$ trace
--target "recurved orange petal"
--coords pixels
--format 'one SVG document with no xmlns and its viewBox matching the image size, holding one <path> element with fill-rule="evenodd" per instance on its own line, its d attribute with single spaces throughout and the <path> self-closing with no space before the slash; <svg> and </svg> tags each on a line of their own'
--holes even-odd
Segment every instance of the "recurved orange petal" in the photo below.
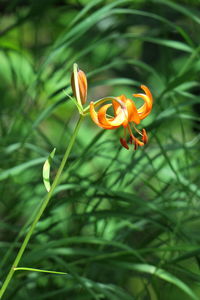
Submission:
<svg viewBox="0 0 200 300">
<path fill-rule="evenodd" d="M 126 106 L 128 113 L 128 120 L 129 122 L 133 122 L 137 124 L 141 123 L 140 122 L 140 118 L 136 107 L 132 100 L 128 99 L 126 99 Z"/>
<path fill-rule="evenodd" d="M 99 122 L 98 115 L 94 108 L 94 103 L 92 102 L 90 102 L 90 113 L 91 117 L 95 124 L 99 126 L 100 127 L 104 128 L 105 129 L 112 129 L 113 127 L 109 125 L 110 126 L 107 126 Z"/>
<path fill-rule="evenodd" d="M 151 111 L 153 103 L 153 99 L 152 95 L 150 91 L 145 85 L 141 85 L 141 88 L 144 90 L 145 94 L 133 94 L 134 97 L 138 97 L 143 99 L 145 103 L 138 109 L 137 110 L 137 111 L 139 115 L 140 119 L 144 119 Z"/>
<path fill-rule="evenodd" d="M 120 101 L 119 102 L 118 102 L 115 100 L 112 101 L 113 109 L 116 116 L 117 112 L 117 111 L 120 106 L 121 108 L 120 102 L 121 102 L 122 105 L 126 103 L 126 96 L 124 95 L 122 95 L 116 98 Z"/>
<path fill-rule="evenodd" d="M 122 125 L 122 124 L 126 119 L 125 111 L 120 106 L 117 110 L 117 113 L 115 117 L 113 118 L 108 118 L 106 117 L 107 109 L 113 105 L 111 104 L 106 104 L 101 107 L 98 112 L 98 119 L 100 123 L 106 126 L 113 126 L 111 127 L 116 128 Z"/>
</svg>

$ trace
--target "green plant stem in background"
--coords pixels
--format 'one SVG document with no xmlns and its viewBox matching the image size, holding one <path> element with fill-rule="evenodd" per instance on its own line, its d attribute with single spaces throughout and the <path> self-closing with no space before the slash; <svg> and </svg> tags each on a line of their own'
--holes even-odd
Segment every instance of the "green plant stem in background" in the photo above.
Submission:
<svg viewBox="0 0 200 300">
<path fill-rule="evenodd" d="M 52 196 L 54 191 L 58 184 L 63 170 L 75 141 L 77 135 L 80 127 L 81 121 L 83 120 L 83 116 L 80 116 L 80 117 L 75 128 L 72 136 L 65 153 L 59 168 L 56 175 L 49 192 L 42 202 L 40 207 L 32 224 L 29 229 L 25 238 L 21 246 L 12 266 L 4 282 L 0 291 L 0 299 L 1 299 L 7 288 L 19 263 L 24 252 L 31 237 L 36 226 L 42 215 L 50 200 Z"/>
</svg>

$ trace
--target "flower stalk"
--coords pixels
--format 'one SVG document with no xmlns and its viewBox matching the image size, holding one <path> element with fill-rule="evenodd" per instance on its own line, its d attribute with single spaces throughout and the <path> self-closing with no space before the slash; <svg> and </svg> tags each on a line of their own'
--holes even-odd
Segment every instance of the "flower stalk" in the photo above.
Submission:
<svg viewBox="0 0 200 300">
<path fill-rule="evenodd" d="M 74 130 L 73 134 L 68 145 L 65 153 L 62 160 L 56 175 L 49 192 L 43 200 L 40 207 L 39 208 L 35 218 L 27 233 L 23 242 L 20 248 L 12 266 L 0 290 L 0 298 L 1 300 L 13 276 L 15 271 L 19 264 L 24 252 L 33 233 L 35 228 L 39 221 L 52 196 L 54 191 L 58 184 L 64 168 L 68 159 L 70 153 L 75 142 L 81 123 L 83 119 L 83 116 L 81 115 Z"/>
</svg>

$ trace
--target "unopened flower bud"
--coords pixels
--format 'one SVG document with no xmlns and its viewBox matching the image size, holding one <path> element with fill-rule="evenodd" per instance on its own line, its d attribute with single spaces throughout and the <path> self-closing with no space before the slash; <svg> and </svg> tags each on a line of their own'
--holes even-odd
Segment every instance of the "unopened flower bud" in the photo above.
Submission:
<svg viewBox="0 0 200 300">
<path fill-rule="evenodd" d="M 87 97 L 87 79 L 85 73 L 81 70 L 77 70 L 77 87 L 76 89 L 75 78 L 75 72 L 72 73 L 71 80 L 71 85 L 74 96 L 77 100 L 80 95 L 80 98 L 82 105 L 86 103 Z M 79 92 L 79 95 L 76 95 L 78 94 Z M 77 90 L 78 87 L 78 92 Z"/>
</svg>

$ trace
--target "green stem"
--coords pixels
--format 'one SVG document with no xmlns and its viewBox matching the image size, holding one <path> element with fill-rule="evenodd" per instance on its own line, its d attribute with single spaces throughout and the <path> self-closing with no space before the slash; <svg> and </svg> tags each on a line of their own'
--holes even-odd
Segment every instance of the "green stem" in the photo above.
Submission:
<svg viewBox="0 0 200 300">
<path fill-rule="evenodd" d="M 51 198 L 55 189 L 59 182 L 60 177 L 64 168 L 70 153 L 73 146 L 80 127 L 81 122 L 84 116 L 80 116 L 74 131 L 67 148 L 54 180 L 53 182 L 50 190 L 46 197 L 44 198 L 33 222 L 29 229 L 21 246 L 16 257 L 12 266 L 4 282 L 0 291 L 0 299 L 1 299 L 9 284 L 18 265 L 25 250 L 30 239 L 37 224 L 41 217 Z"/>
</svg>

